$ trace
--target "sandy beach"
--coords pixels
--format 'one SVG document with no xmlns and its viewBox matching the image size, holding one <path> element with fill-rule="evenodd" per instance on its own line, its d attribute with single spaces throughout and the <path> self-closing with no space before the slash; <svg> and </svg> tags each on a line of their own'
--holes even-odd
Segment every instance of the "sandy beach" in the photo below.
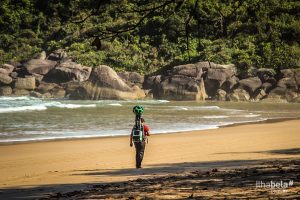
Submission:
<svg viewBox="0 0 300 200">
<path fill-rule="evenodd" d="M 300 156 L 300 120 L 290 120 L 278 122 L 247 124 L 210 130 L 179 133 L 152 135 L 149 139 L 149 143 L 146 147 L 143 169 L 135 170 L 134 149 L 129 147 L 129 137 L 115 137 L 53 141 L 0 145 L 0 195 L 9 197 L 22 194 L 46 195 L 59 192 L 67 192 L 90 185 L 113 182 L 120 182 L 134 180 L 138 178 L 147 180 L 148 178 L 168 176 L 172 174 L 183 174 L 195 171 L 205 172 L 215 169 L 226 170 L 251 167 L 260 163 L 278 160 L 290 161 L 299 160 Z M 255 179 L 252 184 L 255 186 Z M 299 183 L 295 187 L 299 188 Z"/>
</svg>

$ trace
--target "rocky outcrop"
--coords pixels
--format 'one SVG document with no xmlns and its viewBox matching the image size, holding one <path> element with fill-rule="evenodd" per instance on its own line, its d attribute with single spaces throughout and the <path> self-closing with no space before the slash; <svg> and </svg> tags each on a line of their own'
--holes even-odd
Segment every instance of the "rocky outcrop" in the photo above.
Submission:
<svg viewBox="0 0 300 200">
<path fill-rule="evenodd" d="M 270 79 L 274 78 L 276 74 L 275 70 L 266 68 L 260 68 L 262 69 L 258 69 L 256 72 L 255 76 L 257 76 L 263 83 L 268 81 Z"/>
<path fill-rule="evenodd" d="M 250 95 L 253 95 L 257 89 L 259 89 L 262 85 L 262 84 L 261 80 L 257 77 L 250 77 L 252 78 L 243 79 L 239 81 L 239 88 L 246 90 Z"/>
<path fill-rule="evenodd" d="M 144 76 L 136 72 L 119 72 L 118 74 L 128 85 L 132 87 L 136 85 L 140 87 L 142 87 L 144 82 Z"/>
<path fill-rule="evenodd" d="M 267 97 L 267 94 L 264 89 L 258 89 L 253 96 L 253 100 L 255 101 L 259 101 Z"/>
<path fill-rule="evenodd" d="M 164 75 L 160 75 L 149 77 L 147 77 L 144 83 L 144 88 L 152 88 L 151 94 L 152 93 L 154 98 L 160 99 L 177 100 L 192 100 L 196 101 L 203 100 L 207 97 L 205 90 L 204 83 L 202 76 L 203 72 L 201 67 L 199 63 L 195 63 L 197 64 L 192 64 L 176 66 L 170 71 Z"/>
<path fill-rule="evenodd" d="M 3 86 L 1 87 L 0 88 L 0 96 L 8 96 L 12 94 L 12 88 L 9 86 Z"/>
<path fill-rule="evenodd" d="M 34 77 L 28 77 L 26 78 L 17 78 L 15 82 L 15 88 L 18 89 L 34 90 L 36 88 L 35 79 Z"/>
<path fill-rule="evenodd" d="M 8 85 L 8 84 L 12 83 L 13 80 L 10 76 L 6 74 L 0 73 L 0 83 Z"/>
<path fill-rule="evenodd" d="M 297 90 L 298 88 L 298 86 L 295 78 L 293 77 L 285 77 L 287 78 L 283 78 L 278 81 L 277 86 L 281 88 L 290 89 Z"/>
<path fill-rule="evenodd" d="M 1 69 L 3 73 L 8 74 L 8 75 L 12 73 L 15 67 L 12 65 L 8 64 L 4 64 L 3 66 L 2 64 L 2 68 L 1 66 L 0 71 Z"/>
<path fill-rule="evenodd" d="M 235 72 L 232 68 L 224 69 L 213 68 L 209 68 L 207 71 L 207 73 L 205 79 L 205 88 L 208 95 L 212 97 L 215 96 L 217 90 L 218 90 L 227 80 L 229 84 L 232 87 L 231 83 L 229 82 L 234 82 L 235 80 L 233 77 Z"/>
<path fill-rule="evenodd" d="M 226 101 L 227 99 L 227 95 L 226 91 L 222 90 L 223 89 L 218 89 L 215 96 L 215 100 L 222 101 Z"/>
<path fill-rule="evenodd" d="M 13 95 L 16 96 L 28 96 L 30 92 L 28 90 L 22 89 L 15 89 L 17 88 L 13 89 Z"/>
<path fill-rule="evenodd" d="M 145 97 L 145 93 L 138 87 L 136 86 L 132 88 L 127 85 L 117 74 L 114 70 L 109 67 L 104 65 L 101 65 L 93 69 L 89 79 L 85 82 L 73 92 L 70 96 L 71 99 L 89 99 L 93 100 L 106 99 L 141 99 Z"/>
<path fill-rule="evenodd" d="M 49 72 L 50 73 L 46 74 L 43 80 L 44 81 L 49 82 L 62 83 L 72 81 L 79 81 L 81 82 L 86 80 L 89 78 L 92 69 L 90 67 L 86 67 L 76 63 L 70 60 L 68 60 L 60 64 Z"/>
<path fill-rule="evenodd" d="M 203 100 L 206 98 L 205 87 L 204 89 L 203 79 L 197 80 L 193 79 L 193 78 L 181 75 L 176 75 L 169 77 L 162 81 L 159 85 L 156 92 L 152 93 L 155 94 L 154 98 L 164 99 L 171 100 Z"/>
<path fill-rule="evenodd" d="M 226 65 L 222 65 L 211 62 L 200 62 L 169 67 L 150 75 L 145 76 L 135 72 L 122 72 L 116 73 L 113 69 L 108 66 L 102 65 L 94 68 L 83 66 L 73 61 L 69 58 L 64 50 L 57 50 L 48 56 L 43 52 L 24 64 L 12 61 L 0 67 L 0 95 L 28 95 L 40 98 L 60 98 L 83 99 L 138 99 L 149 98 L 173 100 L 181 100 L 202 101 L 206 99 L 211 99 L 221 101 L 246 101 L 299 102 L 300 88 L 300 69 L 284 69 L 277 73 L 272 69 L 260 68 L 262 69 L 251 68 L 247 71 L 239 74 L 233 64 Z"/>
<path fill-rule="evenodd" d="M 246 90 L 242 89 L 235 89 L 234 91 L 227 96 L 227 99 L 230 101 L 248 101 L 250 100 L 250 96 L 248 92 Z"/>
<path fill-rule="evenodd" d="M 118 75 L 113 69 L 105 65 L 101 65 L 95 68 L 94 68 L 90 76 L 89 81 L 90 82 L 100 87 L 110 88 L 126 92 L 131 91 L 131 89 Z"/>
<path fill-rule="evenodd" d="M 27 70 L 29 74 L 33 74 L 34 73 L 44 75 L 46 74 L 52 69 L 56 66 L 57 62 L 55 61 L 40 59 L 32 59 L 25 63 L 24 66 Z"/>
</svg>

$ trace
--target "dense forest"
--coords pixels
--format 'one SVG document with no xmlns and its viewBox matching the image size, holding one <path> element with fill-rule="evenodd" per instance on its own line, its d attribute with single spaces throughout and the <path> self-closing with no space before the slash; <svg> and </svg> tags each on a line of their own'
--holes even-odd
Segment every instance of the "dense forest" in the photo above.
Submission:
<svg viewBox="0 0 300 200">
<path fill-rule="evenodd" d="M 278 69 L 300 67 L 300 2 L 296 0 L 212 0 L 208 1 L 198 0 L 104 0 L 0 0 L 0 64 L 12 60 L 23 61 L 44 50 L 49 53 L 57 49 L 64 49 L 77 62 L 91 67 L 101 64 L 106 64 L 117 70 L 137 71 L 146 74 L 157 70 L 165 66 L 198 61 L 210 61 L 223 64 L 233 63 L 241 70 L 245 70 L 251 67 L 260 68 L 264 67 Z"/>
</svg>

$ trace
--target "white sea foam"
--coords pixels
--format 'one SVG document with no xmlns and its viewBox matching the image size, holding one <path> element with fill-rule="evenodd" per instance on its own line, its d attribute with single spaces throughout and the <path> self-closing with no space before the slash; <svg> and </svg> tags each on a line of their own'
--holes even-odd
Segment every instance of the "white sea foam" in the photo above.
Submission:
<svg viewBox="0 0 300 200">
<path fill-rule="evenodd" d="M 118 103 L 112 103 L 107 105 L 114 106 L 122 106 L 122 104 Z"/>
<path fill-rule="evenodd" d="M 48 108 L 44 105 L 34 105 L 32 106 L 28 106 L 12 107 L 4 108 L 0 108 L 0 113 L 5 113 L 16 112 L 31 111 L 38 111 L 45 110 Z"/>
<path fill-rule="evenodd" d="M 89 108 L 96 107 L 96 104 L 67 104 L 59 102 L 53 101 L 53 102 L 33 101 L 31 100 L 24 97 L 18 97 L 17 99 L 23 101 L 20 103 L 18 103 L 10 104 L 9 108 L 5 102 L 6 105 L 7 106 L 1 107 L 0 108 L 0 113 L 22 112 L 33 111 L 40 111 L 45 110 L 52 107 L 63 108 L 73 109 L 78 108 Z M 13 100 L 6 97 L 5 98 L 7 98 L 3 101 L 7 102 L 5 101 Z M 25 101 L 24 103 L 24 100 L 29 100 L 31 101 Z M 16 100 L 16 98 L 12 98 L 15 100 Z M 2 99 L 0 99 L 1 100 L 3 100 L 3 97 Z"/>
<path fill-rule="evenodd" d="M 37 98 L 25 96 L 20 96 L 22 97 L 0 97 L 0 100 L 10 101 L 23 100 L 40 100 Z"/>
<path fill-rule="evenodd" d="M 65 104 L 58 102 L 52 102 L 54 103 L 47 104 L 46 103 L 47 107 L 51 107 L 66 108 L 92 108 L 96 107 L 96 104 L 89 104 L 85 105 L 79 104 Z"/>
<path fill-rule="evenodd" d="M 171 101 L 165 100 L 156 100 L 157 102 L 166 103 L 170 102 Z"/>
<path fill-rule="evenodd" d="M 209 116 L 204 116 L 201 118 L 208 119 L 218 119 L 227 118 L 230 116 L 222 115 L 213 115 Z"/>
<path fill-rule="evenodd" d="M 245 115 L 239 115 L 239 117 L 241 117 L 252 118 L 262 116 L 259 114 L 247 114 Z"/>
<path fill-rule="evenodd" d="M 216 110 L 220 109 L 220 107 L 216 106 L 167 106 L 169 107 L 176 110 Z"/>
</svg>

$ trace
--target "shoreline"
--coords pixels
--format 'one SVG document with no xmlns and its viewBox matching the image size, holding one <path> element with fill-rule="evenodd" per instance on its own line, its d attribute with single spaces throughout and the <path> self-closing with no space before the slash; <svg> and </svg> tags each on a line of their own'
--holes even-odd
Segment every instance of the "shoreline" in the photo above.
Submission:
<svg viewBox="0 0 300 200">
<path fill-rule="evenodd" d="M 94 138 L 24 143 L 9 145 L 0 145 L 0 195 L 23 196 L 33 192 L 42 192 L 46 194 L 61 192 L 65 193 L 96 184 L 130 181 L 138 179 L 147 179 L 151 177 L 170 176 L 176 174 L 187 173 L 191 171 L 203 171 L 217 168 L 226 170 L 249 167 L 270 160 L 284 160 L 288 163 L 293 160 L 299 160 L 300 156 L 300 119 L 294 119 L 277 122 L 248 124 L 224 127 L 217 129 L 198 131 L 182 132 L 171 134 L 155 134 L 150 137 L 146 148 L 143 169 L 135 170 L 135 149 L 129 147 L 129 138 L 124 136 L 118 137 Z"/>
<path fill-rule="evenodd" d="M 157 133 L 151 134 L 154 135 L 177 134 L 180 133 L 188 133 L 197 131 L 205 131 L 219 129 L 229 127 L 235 127 L 245 125 L 271 123 L 283 122 L 291 120 L 300 120 L 300 117 L 283 117 L 281 118 L 269 119 L 253 121 L 243 122 L 237 122 L 230 124 L 217 126 L 216 128 L 206 129 L 197 130 L 181 131 Z M 43 139 L 34 140 L 20 141 L 4 142 L 0 142 L 0 146 L 1 146 L 24 144 L 36 143 L 51 142 L 69 141 L 84 140 L 99 139 L 116 138 L 121 137 L 119 138 L 129 137 L 129 133 L 128 135 L 121 135 L 103 136 L 99 136 L 77 137 L 63 138 Z"/>
</svg>

